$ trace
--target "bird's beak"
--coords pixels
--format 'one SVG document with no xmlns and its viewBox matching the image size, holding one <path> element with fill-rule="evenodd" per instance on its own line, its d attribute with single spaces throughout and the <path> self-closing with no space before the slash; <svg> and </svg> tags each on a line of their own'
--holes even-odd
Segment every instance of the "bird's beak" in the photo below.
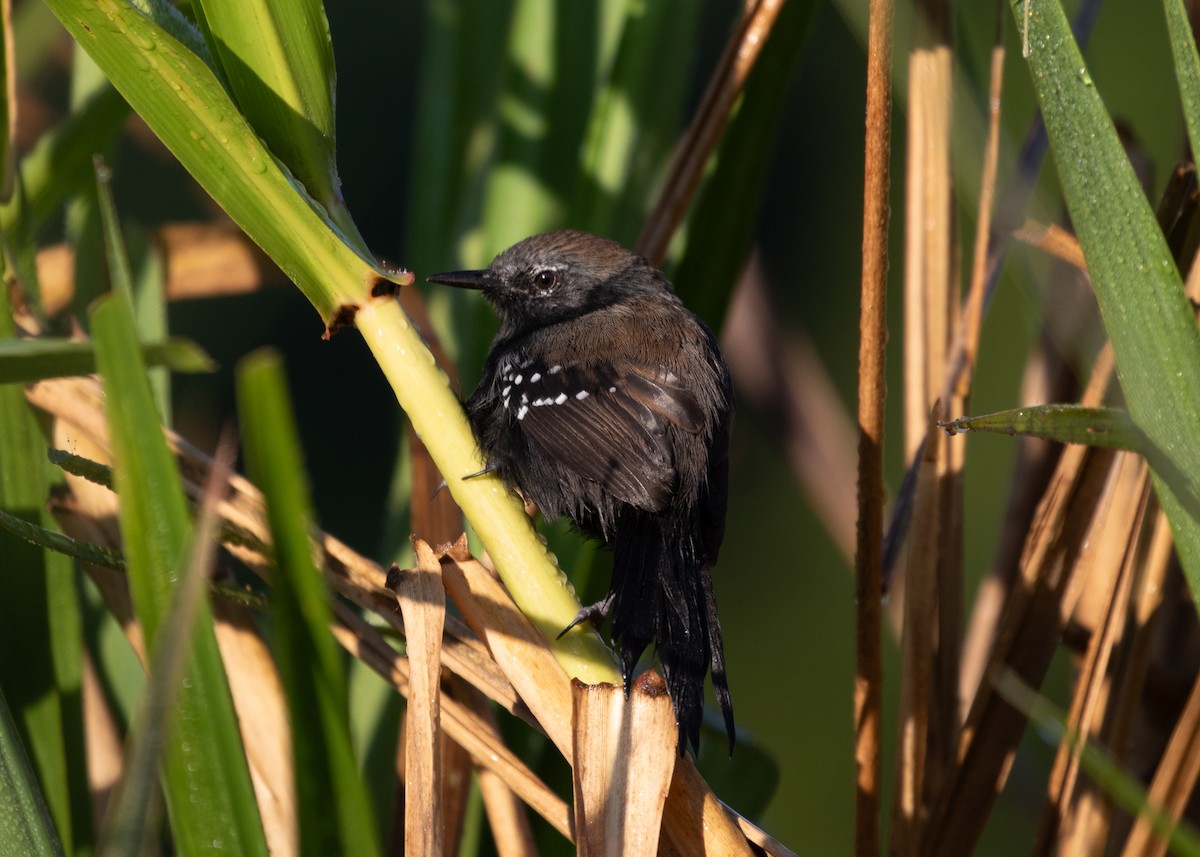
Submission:
<svg viewBox="0 0 1200 857">
<path fill-rule="evenodd" d="M 448 285 L 453 287 L 480 290 L 492 285 L 492 280 L 487 270 L 468 270 L 440 273 L 427 277 L 427 282 Z"/>
</svg>

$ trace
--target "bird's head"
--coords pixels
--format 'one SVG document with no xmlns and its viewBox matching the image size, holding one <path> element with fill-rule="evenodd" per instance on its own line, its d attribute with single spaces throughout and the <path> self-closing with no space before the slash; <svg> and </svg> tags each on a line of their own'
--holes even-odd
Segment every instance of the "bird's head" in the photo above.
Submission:
<svg viewBox="0 0 1200 857">
<path fill-rule="evenodd" d="M 627 250 L 617 242 L 580 231 L 561 230 L 532 236 L 501 252 L 486 269 L 436 274 L 427 278 L 429 282 L 480 290 L 497 311 L 504 332 L 511 334 L 575 318 L 641 293 L 670 291 L 667 280 L 643 258 Z"/>
</svg>

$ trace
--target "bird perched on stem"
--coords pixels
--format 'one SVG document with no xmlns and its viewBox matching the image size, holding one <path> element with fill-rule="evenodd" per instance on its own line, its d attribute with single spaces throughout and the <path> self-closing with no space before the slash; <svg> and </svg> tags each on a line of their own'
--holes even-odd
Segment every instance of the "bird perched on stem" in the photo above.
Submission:
<svg viewBox="0 0 1200 857">
<path fill-rule="evenodd" d="M 662 273 L 618 243 L 583 232 L 559 231 L 530 237 L 498 255 L 487 269 L 436 274 L 428 281 L 482 291 L 501 321 L 478 385 L 466 403 L 468 417 L 488 465 L 551 520 L 565 516 L 581 531 L 613 549 L 613 572 L 607 597 L 580 612 L 573 622 L 612 620 L 611 633 L 628 691 L 639 656 L 654 642 L 678 723 L 681 754 L 689 741 L 698 750 L 705 675 L 710 669 L 732 751 L 735 733 L 720 627 L 710 574 L 723 538 L 727 498 L 727 459 L 733 404 L 730 376 L 712 331 L 683 305 Z"/>
</svg>

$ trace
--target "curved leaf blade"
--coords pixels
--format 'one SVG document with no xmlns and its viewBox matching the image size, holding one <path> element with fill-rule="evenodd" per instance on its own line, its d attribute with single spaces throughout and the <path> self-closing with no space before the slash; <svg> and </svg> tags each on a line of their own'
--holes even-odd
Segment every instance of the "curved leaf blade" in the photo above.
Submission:
<svg viewBox="0 0 1200 857">
<path fill-rule="evenodd" d="M 363 300 L 380 278 L 407 282 L 411 279 L 384 270 L 357 252 L 277 162 L 235 106 L 207 63 L 160 27 L 121 0 L 48 0 L 48 5 L 136 111 L 202 186 L 299 287 L 326 319 L 331 319 L 339 306 Z"/>
<path fill-rule="evenodd" d="M 64 854 L 57 836 L 35 775 L 23 750 L 17 728 L 0 690 L 0 855 L 6 857 L 45 857 Z"/>
<path fill-rule="evenodd" d="M 192 531 L 180 478 L 160 428 L 156 407 L 138 350 L 131 310 L 117 295 L 98 299 L 91 314 L 112 439 L 115 483 L 120 499 L 120 521 L 133 605 L 152 656 L 176 585 L 173 577 L 182 562 Z M 180 689 L 163 761 L 164 784 L 175 840 L 181 854 L 195 854 L 219 844 L 231 853 L 266 856 L 267 850 L 231 697 L 212 625 L 208 600 L 201 602 L 187 673 Z"/>
<path fill-rule="evenodd" d="M 1032 437 L 1063 443 L 1073 443 L 1138 452 L 1144 452 L 1140 435 L 1126 412 L 1111 408 L 1094 408 L 1071 404 L 1053 404 L 1024 408 L 1007 410 L 975 417 L 963 417 L 938 425 L 951 435 L 967 432 L 981 432 Z"/>
<path fill-rule="evenodd" d="M 1183 0 L 1164 0 L 1164 5 L 1175 69 L 1188 136 L 1193 152 L 1200 152 L 1200 60 Z"/>
<path fill-rule="evenodd" d="M 326 14 L 320 0 L 244 0 L 234 3 L 203 0 L 193 6 L 237 106 L 271 149 L 343 229 L 361 244 L 341 196 L 335 160 L 334 57 Z"/>
<path fill-rule="evenodd" d="M 310 496 L 281 361 L 274 353 L 260 352 L 247 358 L 239 368 L 237 390 L 245 454 L 251 478 L 264 492 L 274 547 L 276 569 L 273 579 L 274 652 L 289 704 L 301 847 L 302 853 L 371 855 L 379 852 L 368 796 L 358 771 L 350 733 L 347 687 L 341 652 L 328 630 L 333 617 L 323 579 L 313 563 L 309 528 L 312 517 Z"/>
<path fill-rule="evenodd" d="M 1113 348 L 1121 384 L 1132 418 L 1156 456 L 1150 456 L 1155 486 L 1169 519 L 1194 598 L 1200 597 L 1200 520 L 1187 509 L 1200 494 L 1200 437 L 1194 429 L 1200 421 L 1200 333 L 1171 254 L 1085 65 L 1059 2 L 1010 0 L 1026 46 L 1027 60 L 1047 128 L 1063 192 L 1087 263 L 1104 323 Z"/>
<path fill-rule="evenodd" d="M 91 374 L 96 371 L 95 345 L 90 342 L 50 338 L 40 338 L 27 340 L 13 339 L 0 340 L 0 384 L 25 383 L 50 378 Z M 143 360 L 150 366 L 164 366 L 176 372 L 203 373 L 214 371 L 215 363 L 198 345 L 188 339 L 174 338 L 165 342 L 139 345 Z"/>
</svg>

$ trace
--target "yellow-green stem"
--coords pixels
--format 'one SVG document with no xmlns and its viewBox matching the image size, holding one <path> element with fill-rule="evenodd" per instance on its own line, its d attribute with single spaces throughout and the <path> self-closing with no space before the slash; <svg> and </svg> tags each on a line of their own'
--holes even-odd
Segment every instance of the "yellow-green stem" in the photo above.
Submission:
<svg viewBox="0 0 1200 857">
<path fill-rule="evenodd" d="M 372 299 L 359 309 L 355 322 L 414 427 L 447 480 L 449 490 L 475 528 L 514 601 L 550 643 L 564 671 L 588 684 L 620 682 L 612 653 L 586 622 L 558 640 L 556 635 L 574 618 L 580 607 L 572 587 L 528 519 L 518 498 L 494 474 L 463 480 L 485 466 L 458 401 L 432 355 L 398 303 L 391 299 Z"/>
</svg>

